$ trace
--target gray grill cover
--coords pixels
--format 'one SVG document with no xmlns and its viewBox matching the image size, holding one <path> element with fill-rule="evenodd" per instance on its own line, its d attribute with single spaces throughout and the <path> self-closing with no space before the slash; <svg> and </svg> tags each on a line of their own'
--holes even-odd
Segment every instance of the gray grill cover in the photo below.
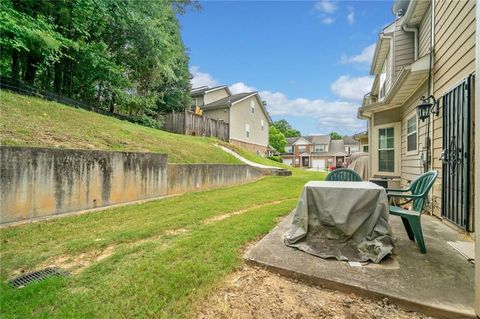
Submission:
<svg viewBox="0 0 480 319">
<path fill-rule="evenodd" d="M 377 263 L 392 251 L 394 245 L 390 226 L 388 222 L 389 213 L 388 208 L 388 200 L 384 188 L 370 182 L 315 182 L 306 183 L 297 205 L 290 230 L 285 235 L 285 242 L 288 246 L 297 248 L 310 254 L 325 258 L 334 258 L 347 261 L 371 261 Z"/>
</svg>

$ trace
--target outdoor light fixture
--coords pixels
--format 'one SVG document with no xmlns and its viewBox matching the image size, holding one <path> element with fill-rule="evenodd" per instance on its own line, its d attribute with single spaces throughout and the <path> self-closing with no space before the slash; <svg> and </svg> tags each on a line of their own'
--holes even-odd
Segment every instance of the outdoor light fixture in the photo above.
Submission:
<svg viewBox="0 0 480 319">
<path fill-rule="evenodd" d="M 431 95 L 427 97 L 423 96 L 421 99 L 422 103 L 420 104 L 416 107 L 418 118 L 423 122 L 428 118 L 429 118 L 430 113 L 437 115 L 438 115 L 438 102 L 433 95 Z M 429 101 L 432 100 L 432 102 Z"/>
</svg>

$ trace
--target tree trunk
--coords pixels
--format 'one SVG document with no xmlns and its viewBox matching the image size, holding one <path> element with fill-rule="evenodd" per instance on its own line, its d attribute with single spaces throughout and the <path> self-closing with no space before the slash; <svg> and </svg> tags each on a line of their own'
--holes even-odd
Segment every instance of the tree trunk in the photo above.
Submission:
<svg viewBox="0 0 480 319">
<path fill-rule="evenodd" d="M 19 78 L 20 63 L 19 52 L 13 48 L 11 58 L 12 58 L 11 73 L 11 77 L 16 80 L 20 79 Z"/>
<path fill-rule="evenodd" d="M 39 62 L 39 58 L 33 55 L 29 55 L 27 60 L 26 73 L 25 71 L 24 81 L 29 84 L 33 85 L 35 80 L 37 68 L 37 63 Z"/>
<path fill-rule="evenodd" d="M 56 62 L 54 68 L 54 79 L 53 88 L 55 93 L 61 93 L 62 91 L 62 66 L 61 62 Z"/>
</svg>

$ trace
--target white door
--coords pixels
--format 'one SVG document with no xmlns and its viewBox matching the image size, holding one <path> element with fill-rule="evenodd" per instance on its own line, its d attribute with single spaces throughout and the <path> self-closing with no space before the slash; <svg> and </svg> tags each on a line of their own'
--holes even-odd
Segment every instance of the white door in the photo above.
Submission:
<svg viewBox="0 0 480 319">
<path fill-rule="evenodd" d="M 283 164 L 290 165 L 291 167 L 292 163 L 292 159 L 290 158 L 283 158 L 282 160 Z"/>
<path fill-rule="evenodd" d="M 323 159 L 312 159 L 312 168 L 314 168 L 316 170 L 324 170 L 325 168 L 325 160 Z"/>
</svg>

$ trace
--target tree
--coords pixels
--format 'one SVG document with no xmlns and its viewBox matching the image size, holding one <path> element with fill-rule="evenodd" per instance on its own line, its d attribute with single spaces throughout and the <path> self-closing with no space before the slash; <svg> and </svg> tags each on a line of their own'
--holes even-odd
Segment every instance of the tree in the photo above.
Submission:
<svg viewBox="0 0 480 319">
<path fill-rule="evenodd" d="M 283 133 L 274 126 L 270 126 L 269 129 L 269 144 L 277 150 L 277 151 L 282 152 L 284 151 L 285 146 L 287 142 L 285 137 Z"/>
<path fill-rule="evenodd" d="M 287 120 L 283 119 L 281 120 L 280 120 L 273 122 L 272 126 L 276 127 L 285 137 L 297 137 L 301 136 L 301 132 L 295 129 L 289 124 Z"/>
<path fill-rule="evenodd" d="M 343 136 L 336 132 L 332 132 L 329 134 L 332 140 L 339 140 L 343 139 Z"/>
<path fill-rule="evenodd" d="M 182 109 L 190 104 L 190 75 L 188 67 L 189 58 L 181 37 L 177 15 L 184 13 L 187 7 L 192 6 L 198 9 L 200 5 L 197 0 L 162 0 L 158 1 L 118 0 L 73 0 L 69 1 L 49 0 L 0 0 L 0 74 L 24 81 L 33 86 L 86 102 L 97 108 L 154 120 L 163 112 Z"/>
</svg>

